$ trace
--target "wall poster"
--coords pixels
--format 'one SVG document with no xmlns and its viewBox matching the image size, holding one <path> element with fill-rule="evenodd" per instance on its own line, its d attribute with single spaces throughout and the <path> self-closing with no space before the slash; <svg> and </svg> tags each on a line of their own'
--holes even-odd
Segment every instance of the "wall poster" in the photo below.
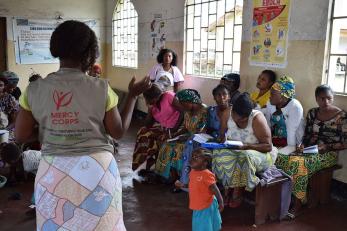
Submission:
<svg viewBox="0 0 347 231">
<path fill-rule="evenodd" d="M 162 17 L 162 14 L 154 14 L 153 17 L 153 19 L 150 24 L 150 28 L 151 46 L 151 56 L 153 57 L 157 56 L 157 55 L 161 49 L 165 48 L 166 35 L 165 28 L 165 22 Z"/>
<path fill-rule="evenodd" d="M 287 64 L 287 54 L 288 36 L 289 22 L 290 0 L 253 0 L 253 16 L 251 45 L 250 56 L 250 65 L 280 68 L 284 68 Z"/>
<path fill-rule="evenodd" d="M 60 61 L 52 57 L 49 49 L 50 39 L 51 35 L 59 23 L 64 21 L 38 19 L 13 18 L 13 40 L 15 43 L 15 48 L 16 64 L 44 64 L 57 63 Z M 95 28 L 96 24 L 96 20 L 81 20 L 93 29 Z"/>
</svg>

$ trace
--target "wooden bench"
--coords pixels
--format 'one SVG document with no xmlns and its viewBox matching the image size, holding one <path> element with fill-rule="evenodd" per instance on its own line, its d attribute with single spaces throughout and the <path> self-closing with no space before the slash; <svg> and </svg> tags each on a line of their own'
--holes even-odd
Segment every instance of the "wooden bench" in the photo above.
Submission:
<svg viewBox="0 0 347 231">
<path fill-rule="evenodd" d="M 308 207 L 311 208 L 317 207 L 320 204 L 325 204 L 329 202 L 330 198 L 330 194 L 331 184 L 333 173 L 335 170 L 340 169 L 343 167 L 339 165 L 336 165 L 329 168 L 323 169 L 312 175 L 309 180 L 308 187 Z"/>
<path fill-rule="evenodd" d="M 255 190 L 255 224 L 257 225 L 264 224 L 268 220 L 280 220 L 281 200 L 281 194 L 282 184 L 290 180 L 289 178 L 285 177 L 280 177 L 271 181 L 264 186 L 258 185 Z"/>
</svg>

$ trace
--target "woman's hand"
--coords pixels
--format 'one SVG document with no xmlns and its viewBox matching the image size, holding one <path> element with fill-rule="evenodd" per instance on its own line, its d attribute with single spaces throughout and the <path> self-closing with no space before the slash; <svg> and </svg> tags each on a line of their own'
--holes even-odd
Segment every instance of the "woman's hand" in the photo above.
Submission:
<svg viewBox="0 0 347 231">
<path fill-rule="evenodd" d="M 298 153 L 302 153 L 304 149 L 304 145 L 302 143 L 301 145 L 296 147 L 296 152 Z"/>
<path fill-rule="evenodd" d="M 176 180 L 175 183 L 175 187 L 178 188 L 184 188 L 185 186 L 183 183 L 178 180 Z"/>
<path fill-rule="evenodd" d="M 218 136 L 216 140 L 218 144 L 219 143 L 225 143 L 226 139 L 225 135 L 221 136 Z"/>
<path fill-rule="evenodd" d="M 130 96 L 135 97 L 139 96 L 141 94 L 145 91 L 149 89 L 151 87 L 151 83 L 152 84 L 149 76 L 147 76 L 138 82 L 136 82 L 136 77 L 134 76 L 130 82 L 128 87 L 129 93 Z"/>
<path fill-rule="evenodd" d="M 328 146 L 325 144 L 319 144 L 318 147 L 319 153 L 322 153 L 320 154 L 327 152 L 328 150 Z"/>
</svg>

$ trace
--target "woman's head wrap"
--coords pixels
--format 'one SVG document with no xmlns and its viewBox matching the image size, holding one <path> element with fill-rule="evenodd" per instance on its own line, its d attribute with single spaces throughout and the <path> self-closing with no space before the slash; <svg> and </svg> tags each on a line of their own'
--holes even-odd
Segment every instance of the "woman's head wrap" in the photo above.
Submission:
<svg viewBox="0 0 347 231">
<path fill-rule="evenodd" d="M 272 89 L 279 91 L 281 95 L 289 99 L 291 99 L 295 97 L 295 86 L 294 82 L 292 78 L 288 76 L 282 76 L 273 84 Z"/>
<path fill-rule="evenodd" d="M 197 90 L 191 89 L 185 89 L 176 93 L 176 96 L 180 102 L 187 102 L 191 103 L 200 104 L 202 103 L 200 95 Z"/>
</svg>

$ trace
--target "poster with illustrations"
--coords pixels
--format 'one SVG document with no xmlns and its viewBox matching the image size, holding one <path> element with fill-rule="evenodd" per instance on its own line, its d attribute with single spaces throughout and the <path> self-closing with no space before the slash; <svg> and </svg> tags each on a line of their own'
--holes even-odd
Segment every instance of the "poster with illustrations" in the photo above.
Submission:
<svg viewBox="0 0 347 231">
<path fill-rule="evenodd" d="M 162 14 L 154 14 L 153 20 L 151 21 L 150 26 L 151 49 L 151 55 L 152 57 L 156 57 L 159 52 L 162 48 L 165 48 L 166 35 L 165 28 L 165 22 L 162 18 Z"/>
<path fill-rule="evenodd" d="M 52 57 L 49 49 L 50 39 L 52 33 L 59 23 L 63 22 L 62 20 L 58 22 L 57 20 L 40 20 L 20 18 L 13 18 L 13 40 L 15 44 L 15 48 L 16 64 L 46 64 L 57 63 L 60 61 Z M 96 27 L 96 20 L 84 20 L 85 23 L 93 29 Z"/>
<path fill-rule="evenodd" d="M 289 22 L 290 0 L 253 0 L 253 11 L 252 34 L 250 56 L 250 65 L 280 68 L 284 68 L 287 64 L 287 56 L 288 34 Z"/>
</svg>

